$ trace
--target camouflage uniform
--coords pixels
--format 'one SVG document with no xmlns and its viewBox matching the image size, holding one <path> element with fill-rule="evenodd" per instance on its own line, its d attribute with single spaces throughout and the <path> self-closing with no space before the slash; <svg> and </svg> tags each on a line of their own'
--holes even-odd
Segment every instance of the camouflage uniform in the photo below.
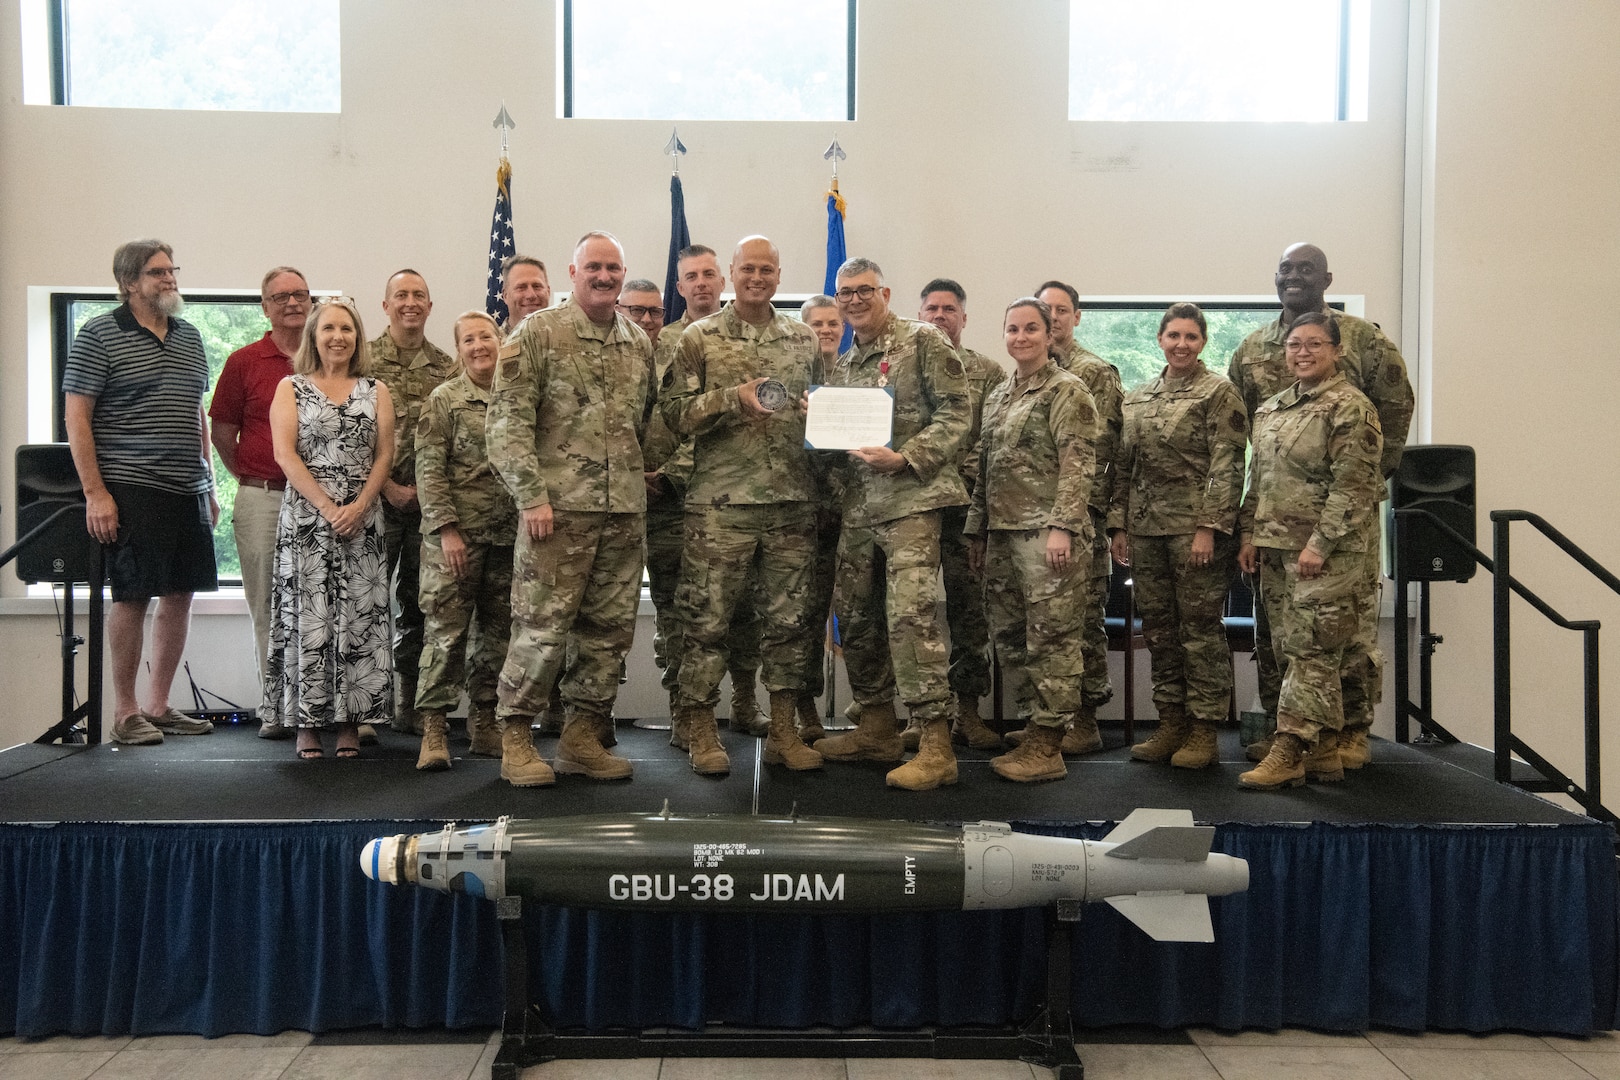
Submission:
<svg viewBox="0 0 1620 1080">
<path fill-rule="evenodd" d="M 1296 734 L 1310 745 L 1322 729 L 1340 730 L 1345 721 L 1340 677 L 1344 671 L 1378 671 L 1380 658 L 1358 632 L 1369 606 L 1377 607 L 1377 590 L 1369 586 L 1368 563 L 1377 559 L 1377 508 L 1383 488 L 1379 471 L 1382 443 L 1377 415 L 1372 404 L 1339 373 L 1308 391 L 1295 384 L 1257 409 L 1254 425 L 1253 473 L 1239 522 L 1243 540 L 1261 549 L 1260 597 L 1270 616 L 1273 647 L 1284 663 L 1278 706 L 1278 731 Z M 1322 573 L 1312 580 L 1297 577 L 1297 554 L 1307 546 L 1326 558 Z"/>
<path fill-rule="evenodd" d="M 511 495 L 489 462 L 486 444 L 486 417 L 492 395 L 463 373 L 432 391 L 422 412 L 416 436 L 416 481 L 422 516 L 421 604 L 425 621 L 416 706 L 419 710 L 445 712 L 457 704 L 465 672 L 469 701 L 475 706 L 495 706 L 498 679 L 510 636 L 512 565 L 517 513 Z M 454 524 L 466 545 L 466 575 L 458 580 L 446 564 L 439 530 Z M 469 647 L 468 634 L 476 614 L 478 633 L 475 645 Z"/>
<path fill-rule="evenodd" d="M 1081 707 L 1080 676 L 1086 664 L 1081 629 L 1091 607 L 1088 597 L 1092 519 L 1088 504 L 1094 478 L 1095 442 L 1102 425 L 1082 380 L 1050 362 L 1024 380 L 1010 376 L 991 390 L 984 406 L 979 475 L 965 529 L 970 536 L 988 535 L 984 576 L 987 608 L 998 654 L 1009 673 L 1022 676 L 1026 683 L 1015 695 L 1027 703 L 1035 725 L 1062 728 L 1073 720 Z M 1066 570 L 1054 571 L 1045 560 L 1047 535 L 1055 527 L 1071 534 L 1071 560 Z"/>
<path fill-rule="evenodd" d="M 661 492 L 649 495 L 646 517 L 646 562 L 650 594 L 655 610 L 654 660 L 662 672 L 661 684 L 673 697 L 677 686 L 684 641 L 676 598 L 681 575 L 685 520 L 684 498 L 692 464 L 691 439 L 682 439 L 670 430 L 659 411 L 653 412 L 644 446 L 645 468 L 662 476 Z M 745 607 L 734 621 L 724 643 L 731 671 L 751 683 L 759 664 L 759 619 L 751 607 Z M 691 323 L 687 315 L 663 328 L 654 355 L 655 385 L 660 385 L 674 358 L 681 333 Z"/>
<path fill-rule="evenodd" d="M 622 662 L 632 643 L 643 556 L 645 491 L 642 449 L 653 396 L 652 351 L 645 334 L 621 314 L 607 327 L 596 326 L 572 301 L 527 317 L 500 353 L 488 419 L 488 454 L 521 510 L 551 505 L 555 530 L 546 538 L 532 541 L 520 522 L 515 553 L 512 638 L 500 679 L 498 717 L 532 716 L 543 707 L 560 671 L 565 702 L 605 718 L 616 699 Z"/>
<path fill-rule="evenodd" d="M 1105 618 L 1112 568 L 1106 521 L 1117 473 L 1117 457 L 1121 439 L 1123 388 L 1117 368 L 1071 340 L 1066 355 L 1060 355 L 1057 363 L 1080 378 L 1092 396 L 1102 427 L 1095 444 L 1096 456 L 1095 480 L 1089 502 L 1094 532 L 1089 599 L 1092 605 L 1084 624 L 1086 670 L 1082 682 L 1082 702 L 1093 709 L 1111 700 L 1113 693 L 1108 671 Z"/>
<path fill-rule="evenodd" d="M 691 325 L 681 335 L 660 392 L 659 412 L 669 429 L 692 439 L 693 466 L 686 494 L 686 547 L 677 604 L 685 638 L 677 694 L 680 707 L 715 705 L 726 664 L 724 641 L 735 613 L 752 606 L 759 614 L 760 654 L 767 691 L 800 690 L 809 653 L 811 577 L 815 552 L 814 505 L 816 490 L 804 441 L 804 419 L 795 404 L 811 383 L 817 351 L 815 335 L 798 320 L 776 312 L 763 327 L 748 323 L 729 302 L 718 312 Z M 737 386 L 765 375 L 785 384 L 790 403 L 767 419 L 755 421 L 744 413 Z"/>
<path fill-rule="evenodd" d="M 1201 361 L 1185 377 L 1171 377 L 1169 370 L 1128 394 L 1123 404 L 1124 427 L 1108 530 L 1126 530 L 1130 539 L 1136 607 L 1151 654 L 1153 698 L 1162 717 L 1180 707 L 1193 719 L 1213 723 L 1226 715 L 1232 689 L 1231 658 L 1221 617 L 1235 567 L 1237 517 L 1242 495 L 1248 426 L 1244 405 L 1229 381 L 1209 371 Z M 1209 566 L 1191 566 L 1189 561 L 1194 535 L 1201 527 L 1215 530 L 1215 548 Z"/>
<path fill-rule="evenodd" d="M 955 465 L 970 424 L 969 396 L 962 362 L 936 327 L 891 315 L 881 331 L 867 344 L 856 343 L 839 358 L 828 385 L 876 388 L 881 377 L 895 393 L 891 447 L 908 459 L 906 468 L 887 476 L 846 455 L 840 465 L 843 522 L 838 551 L 834 603 L 842 632 L 845 666 L 857 705 L 889 706 L 897 690 L 913 716 L 923 720 L 949 720 L 954 709 L 948 682 L 948 653 L 936 621 L 941 510 L 967 503 L 966 491 Z"/>
<path fill-rule="evenodd" d="M 395 409 L 394 456 L 389 479 L 402 486 L 415 486 L 415 440 L 419 416 L 431 390 L 460 372 L 460 362 L 424 339 L 419 350 L 407 352 L 400 348 L 386 330 L 369 344 L 372 365 L 370 374 L 387 386 Z M 419 603 L 421 532 L 421 509 L 399 510 L 384 498 L 383 502 L 385 543 L 397 607 L 393 651 L 396 680 L 396 721 L 409 726 L 409 716 L 401 715 L 414 707 L 418 681 L 417 667 L 423 648 L 423 616 Z"/>
<path fill-rule="evenodd" d="M 952 692 L 974 704 L 991 692 L 989 630 L 985 610 L 984 577 L 969 572 L 966 539 L 963 533 L 968 507 L 946 507 L 942 512 L 941 565 L 944 586 L 946 618 L 950 636 L 949 684 Z M 965 370 L 970 404 L 970 427 L 957 466 L 971 499 L 979 472 L 978 450 L 983 406 L 990 390 L 1008 376 L 1005 370 L 993 360 L 973 350 L 963 348 L 957 349 Z"/>
<path fill-rule="evenodd" d="M 811 580 L 811 602 L 810 652 L 806 662 L 804 692 L 812 699 L 821 697 L 826 689 L 826 652 L 835 581 L 837 552 L 842 528 L 841 507 L 841 492 L 820 462 L 812 461 L 817 489 L 815 508 L 816 530 L 816 551 Z M 817 355 L 814 374 L 814 383 L 821 384 L 830 379 L 830 370 L 835 360 Z"/>
<path fill-rule="evenodd" d="M 1323 308 L 1338 321 L 1341 337 L 1340 370 L 1352 387 L 1362 392 L 1376 408 L 1385 445 L 1380 460 L 1381 475 L 1388 478 L 1398 465 L 1407 438 L 1415 402 L 1405 363 L 1395 346 L 1373 322 Z M 1263 403 L 1295 382 L 1286 364 L 1284 343 L 1289 329 L 1278 320 L 1248 335 L 1232 356 L 1227 374 L 1245 403 L 1253 430 L 1256 411 Z M 1274 717 L 1282 676 L 1271 644 L 1272 635 L 1263 606 L 1256 605 L 1256 656 L 1262 705 Z M 1371 725 L 1373 706 L 1381 696 L 1381 682 L 1375 673 L 1372 684 L 1355 684 L 1366 672 L 1346 672 L 1345 695 L 1356 704 L 1358 719 L 1351 724 Z M 1373 604 L 1359 633 L 1367 648 L 1376 649 L 1378 608 Z M 1376 558 L 1368 562 L 1369 583 L 1375 591 L 1380 585 L 1380 564 Z"/>
</svg>

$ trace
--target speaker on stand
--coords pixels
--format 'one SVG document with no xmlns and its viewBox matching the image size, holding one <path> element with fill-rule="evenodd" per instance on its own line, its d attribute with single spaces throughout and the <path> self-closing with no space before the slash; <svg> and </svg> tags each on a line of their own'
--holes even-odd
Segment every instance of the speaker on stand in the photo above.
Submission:
<svg viewBox="0 0 1620 1080">
<path fill-rule="evenodd" d="M 18 577 L 29 583 L 49 582 L 63 585 L 61 640 L 62 670 L 62 718 L 35 741 L 41 743 L 78 741 L 81 736 L 92 745 L 100 742 L 102 733 L 105 572 L 104 548 L 87 534 L 83 491 L 67 443 L 19 445 L 15 457 L 17 542 L 0 557 L 0 564 L 15 558 Z M 89 586 L 88 641 L 75 635 L 74 586 L 82 582 Z M 87 701 L 76 705 L 75 664 L 79 645 L 88 643 Z"/>
<path fill-rule="evenodd" d="M 1456 738 L 1432 718 L 1432 655 L 1444 637 L 1432 632 L 1430 585 L 1436 581 L 1467 582 L 1477 572 L 1475 454 L 1472 447 L 1456 445 L 1407 445 L 1390 484 L 1390 500 L 1385 532 L 1395 585 L 1396 740 L 1410 741 L 1410 718 L 1417 717 L 1421 728 L 1420 741 L 1456 742 Z M 1408 582 L 1419 582 L 1419 702 L 1410 701 Z"/>
</svg>

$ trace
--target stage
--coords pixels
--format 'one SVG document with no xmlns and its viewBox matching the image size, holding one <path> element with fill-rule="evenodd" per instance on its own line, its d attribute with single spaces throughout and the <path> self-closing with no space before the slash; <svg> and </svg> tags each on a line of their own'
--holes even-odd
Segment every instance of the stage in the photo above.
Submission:
<svg viewBox="0 0 1620 1080">
<path fill-rule="evenodd" d="M 734 769 L 724 780 L 697 778 L 660 731 L 619 726 L 620 751 L 636 762 L 634 782 L 604 785 L 566 776 L 553 788 L 517 790 L 499 781 L 497 760 L 469 758 L 457 728 L 450 772 L 416 773 L 416 740 L 388 733 L 359 760 L 296 761 L 290 741 L 265 742 L 243 727 L 148 747 L 13 746 L 0 757 L 0 1033 L 206 1034 L 365 1027 L 497 1027 L 503 1006 L 499 927 L 490 903 L 374 884 L 358 871 L 359 848 L 377 834 L 429 831 L 445 822 L 671 809 L 679 812 L 896 818 L 936 822 L 1005 820 L 1024 830 L 1096 839 L 1137 806 L 1184 808 L 1217 828 L 1215 849 L 1250 860 L 1251 890 L 1213 902 L 1214 945 L 1157 945 L 1105 905 L 1089 905 L 1076 932 L 1074 1018 L 1077 1025 L 1246 1028 L 1512 1030 L 1579 1035 L 1616 1026 L 1617 894 L 1613 830 L 1488 778 L 1489 755 L 1471 747 L 1411 747 L 1375 741 L 1375 763 L 1341 783 L 1259 794 L 1236 787 L 1244 762 L 1235 730 L 1222 732 L 1220 765 L 1195 773 L 1130 762 L 1117 728 L 1103 728 L 1111 749 L 1071 763 L 1067 781 L 1022 787 L 994 777 L 985 754 L 962 750 L 960 784 L 927 794 L 887 790 L 881 765 L 837 765 L 806 775 L 761 766 L 758 740 L 722 732 Z M 608 914 L 529 906 L 531 996 L 559 1028 L 944 1028 L 1020 1022 L 1042 993 L 1044 920 L 1041 911 L 874 917 Z"/>
</svg>

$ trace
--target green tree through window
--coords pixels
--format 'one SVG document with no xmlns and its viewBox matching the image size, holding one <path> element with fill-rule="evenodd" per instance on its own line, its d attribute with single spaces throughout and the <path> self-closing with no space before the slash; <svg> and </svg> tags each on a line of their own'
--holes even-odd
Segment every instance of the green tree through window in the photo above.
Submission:
<svg viewBox="0 0 1620 1080">
<path fill-rule="evenodd" d="M 210 368 L 209 389 L 204 404 L 208 405 L 226 359 L 230 353 L 259 339 L 270 328 L 258 301 L 245 299 L 240 301 L 202 300 L 188 302 L 182 317 L 197 328 L 202 338 Z M 221 515 L 214 531 L 214 545 L 218 572 L 222 583 L 240 584 L 241 569 L 233 533 L 232 516 L 237 486 L 235 479 L 210 449 Z M 88 319 L 113 311 L 118 305 L 116 299 L 75 300 L 70 305 L 70 328 L 74 337 Z"/>
<path fill-rule="evenodd" d="M 1097 307 L 1082 304 L 1083 314 L 1075 335 L 1078 343 L 1116 366 L 1120 372 L 1124 388 L 1128 391 L 1157 376 L 1164 366 L 1163 354 L 1157 343 L 1158 326 L 1166 305 Z M 1232 353 L 1247 335 L 1276 319 L 1277 309 L 1273 307 L 1203 308 L 1209 327 L 1209 341 L 1201 355 L 1205 364 L 1211 371 L 1224 376 Z"/>
</svg>

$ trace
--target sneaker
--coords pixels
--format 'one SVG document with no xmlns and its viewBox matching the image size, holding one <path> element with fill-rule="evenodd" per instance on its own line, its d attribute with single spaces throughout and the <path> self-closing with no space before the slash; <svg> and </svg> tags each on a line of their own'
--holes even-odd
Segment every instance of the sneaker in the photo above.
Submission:
<svg viewBox="0 0 1620 1080">
<path fill-rule="evenodd" d="M 261 724 L 258 734 L 258 738 L 273 740 L 286 739 L 292 735 L 292 729 L 270 720 L 264 720 Z"/>
<path fill-rule="evenodd" d="M 199 735 L 208 734 L 213 731 L 213 724 L 209 721 L 188 716 L 171 707 L 161 715 L 142 714 L 147 722 L 159 732 L 176 735 Z"/>
<path fill-rule="evenodd" d="M 113 742 L 126 745 L 148 745 L 161 744 L 164 740 L 164 735 L 158 728 L 152 725 L 142 713 L 136 712 L 112 724 L 111 737 Z"/>
</svg>

